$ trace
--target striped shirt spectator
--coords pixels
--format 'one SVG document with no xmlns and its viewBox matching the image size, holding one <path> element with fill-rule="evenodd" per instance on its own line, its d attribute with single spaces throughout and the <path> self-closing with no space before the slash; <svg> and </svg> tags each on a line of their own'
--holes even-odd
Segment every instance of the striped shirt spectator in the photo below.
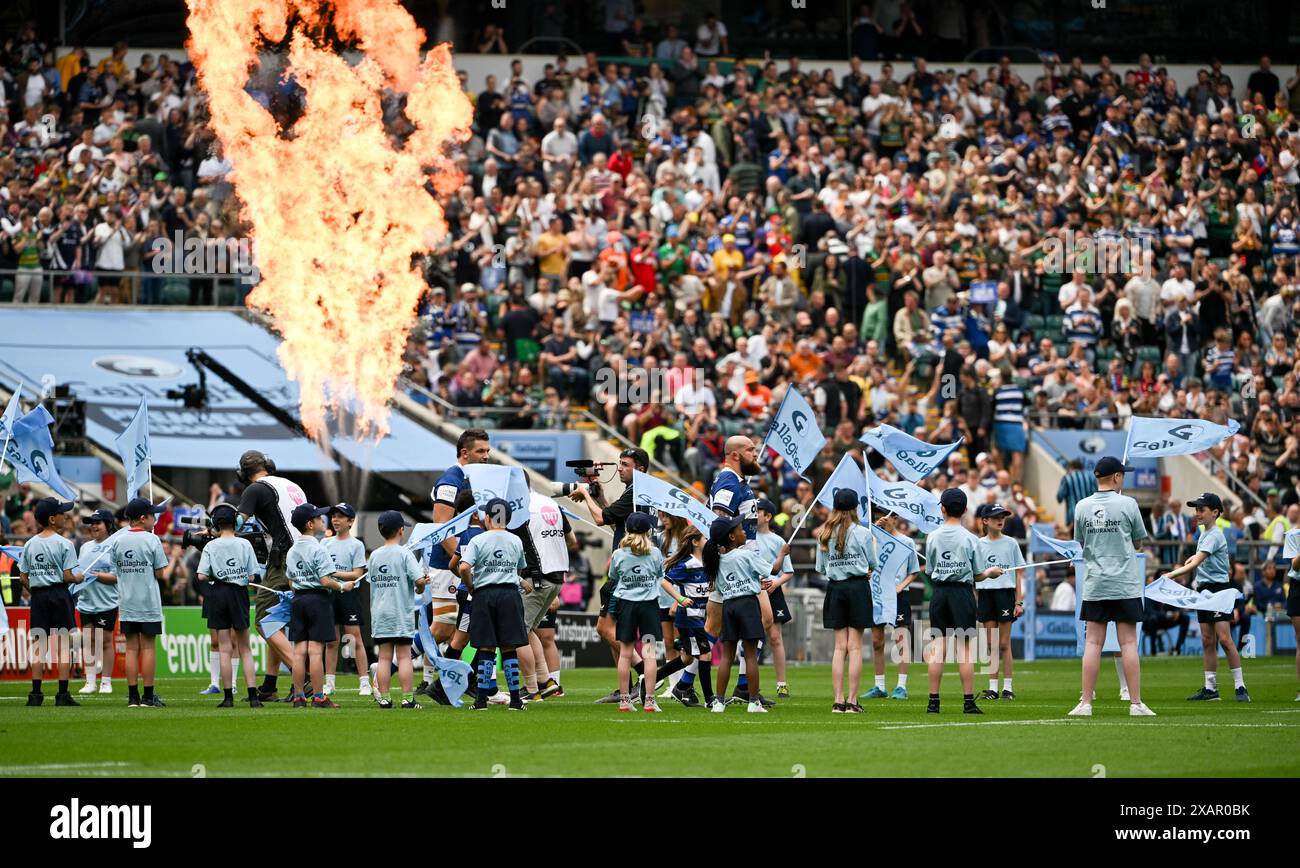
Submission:
<svg viewBox="0 0 1300 868">
<path fill-rule="evenodd" d="M 1078 502 L 1097 491 L 1096 480 L 1092 473 L 1084 470 L 1081 460 L 1075 459 L 1070 461 L 1067 467 L 1068 472 L 1062 479 L 1058 487 L 1057 500 L 1065 505 L 1065 525 L 1072 525 L 1074 520 L 1074 509 Z"/>
</svg>

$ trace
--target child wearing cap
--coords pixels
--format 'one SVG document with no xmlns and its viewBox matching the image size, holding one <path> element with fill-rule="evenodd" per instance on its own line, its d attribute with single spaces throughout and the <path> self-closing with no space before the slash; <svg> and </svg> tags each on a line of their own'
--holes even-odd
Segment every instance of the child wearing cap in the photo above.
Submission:
<svg viewBox="0 0 1300 868">
<path fill-rule="evenodd" d="M 219 504 L 211 511 L 211 523 L 219 536 L 204 545 L 197 570 L 198 578 L 209 584 L 205 599 L 205 615 L 210 630 L 215 631 L 219 656 L 219 669 L 223 699 L 218 708 L 234 708 L 234 678 L 233 660 L 236 656 L 242 665 L 250 708 L 263 707 L 256 686 L 256 673 L 249 636 L 249 607 L 248 584 L 253 578 L 260 578 L 261 573 L 253 547 L 249 541 L 236 536 L 238 512 L 231 504 Z"/>
<path fill-rule="evenodd" d="M 862 661 L 861 646 L 863 631 L 873 623 L 869 577 L 874 561 L 874 542 L 870 530 L 860 523 L 858 494 L 850 489 L 839 489 L 834 494 L 830 518 L 813 533 L 816 540 L 815 571 L 825 576 L 828 582 L 823 611 L 823 627 L 834 631 L 834 655 L 832 661 L 832 674 L 834 689 L 833 713 L 863 713 L 857 700 Z M 845 687 L 845 667 L 849 678 Z"/>
<path fill-rule="evenodd" d="M 792 620 L 782 588 L 794 575 L 792 563 L 787 556 L 781 567 L 761 582 L 762 590 L 768 597 L 772 620 L 767 630 L 767 648 L 771 651 L 774 671 L 777 680 L 776 693 L 777 698 L 784 698 L 790 695 L 786 680 L 786 660 L 783 640 L 782 625 Z M 771 531 L 771 523 L 778 511 L 771 500 L 763 498 L 756 503 L 757 527 L 755 538 L 763 557 L 774 557 L 785 541 L 780 535 Z"/>
<path fill-rule="evenodd" d="M 776 560 L 769 561 L 748 545 L 740 516 L 720 516 L 711 524 L 709 538 L 702 551 L 703 571 L 723 598 L 721 636 L 723 651 L 718 671 L 714 700 L 710 705 L 710 712 L 723 714 L 732 658 L 736 655 L 737 644 L 743 641 L 749 677 L 747 686 L 749 698 L 748 713 L 766 713 L 767 709 L 760 700 L 757 647 L 765 633 L 758 597 L 762 581 L 778 570 L 789 551 L 789 543 L 783 545 Z"/>
<path fill-rule="evenodd" d="M 946 640 L 950 634 L 954 641 L 964 702 L 963 713 L 982 714 L 975 702 L 973 690 L 973 647 L 977 634 L 977 609 L 973 584 L 1003 575 L 999 566 L 984 566 L 979 560 L 979 539 L 961 524 L 967 508 L 967 497 L 961 489 L 949 488 L 942 493 L 940 501 L 945 523 L 927 536 L 925 557 L 933 590 L 930 606 L 931 627 L 934 637 L 929 649 L 928 669 L 929 693 L 927 713 L 940 713 L 940 689 L 946 651 Z"/>
<path fill-rule="evenodd" d="M 905 701 L 908 697 L 907 682 L 910 659 L 909 644 L 913 629 L 913 621 L 907 589 L 920 569 L 915 543 L 901 534 L 900 521 L 893 512 L 883 511 L 875 514 L 875 525 L 894 538 L 876 547 L 875 576 L 872 581 L 885 593 L 893 593 L 897 596 L 894 622 L 874 623 L 872 629 L 874 684 L 861 698 L 868 699 L 886 698 Z M 894 692 L 885 693 L 885 627 L 893 627 L 899 674 Z"/>
<path fill-rule="evenodd" d="M 976 518 L 984 535 L 980 540 L 980 563 L 985 566 L 997 566 L 1004 571 L 999 577 L 986 579 L 980 586 L 977 595 L 977 619 L 987 630 L 990 649 L 994 649 L 989 686 L 978 698 L 988 700 L 1013 700 L 1013 657 L 1011 641 L 1011 624 L 1023 614 L 1022 569 L 1025 563 L 1019 543 L 1002 533 L 1009 510 L 998 503 L 977 506 Z M 1002 692 L 998 691 L 999 660 L 1002 667 Z"/>
<path fill-rule="evenodd" d="M 111 675 L 115 655 L 111 643 L 117 623 L 119 594 L 116 575 L 107 570 L 110 564 L 108 539 L 115 526 L 114 516 L 110 511 L 101 509 L 82 518 L 82 525 L 92 537 L 82 545 L 76 570 L 84 578 L 76 592 L 76 608 L 83 640 L 83 662 L 86 682 L 79 694 L 112 694 Z M 101 675 L 108 655 L 107 675 Z"/>
<path fill-rule="evenodd" d="M 368 675 L 369 665 L 361 632 L 362 605 L 360 589 L 331 594 L 336 628 L 336 641 L 328 644 L 326 649 L 324 693 L 328 696 L 334 692 L 340 643 L 347 637 L 354 651 L 356 667 L 360 677 L 359 696 L 371 696 L 371 688 Z M 339 503 L 329 509 L 329 521 L 333 534 L 321 541 L 336 566 L 335 578 L 341 581 L 360 581 L 367 573 L 367 562 L 364 544 L 352 534 L 356 513 L 354 507 L 346 503 Z"/>
<path fill-rule="evenodd" d="M 27 699 L 27 706 L 40 706 L 43 702 L 42 682 L 46 665 L 47 650 L 58 674 L 58 691 L 55 697 L 56 706 L 79 706 L 69 692 L 70 657 L 69 632 L 75 628 L 73 600 L 68 585 L 81 583 L 82 579 L 73 572 L 77 562 L 77 553 L 71 542 L 62 536 L 66 515 L 74 506 L 72 502 L 62 503 L 51 497 L 38 500 L 33 510 L 39 532 L 24 545 L 18 561 L 21 580 L 28 589 L 30 600 L 29 628 L 39 646 L 32 660 L 32 690 Z"/>
<path fill-rule="evenodd" d="M 164 509 L 143 498 L 134 498 L 126 505 L 124 514 L 129 523 L 128 531 L 115 537 L 111 548 L 114 571 L 117 575 L 120 598 L 121 631 L 126 640 L 126 674 L 128 686 L 128 707 L 163 707 L 165 703 L 154 692 L 157 637 L 162 633 L 163 621 L 159 583 L 168 561 L 160 540 L 152 531 L 156 518 Z M 142 696 L 139 685 L 141 679 L 144 683 Z"/>
<path fill-rule="evenodd" d="M 291 700 L 294 708 L 305 708 L 307 704 L 304 685 L 305 677 L 309 668 L 311 683 L 317 688 L 311 703 L 313 708 L 339 708 L 324 692 L 323 655 L 325 645 L 335 639 L 335 629 L 333 607 L 329 590 L 350 591 L 356 586 L 356 581 L 339 581 L 334 577 L 335 567 L 329 555 L 315 536 L 324 530 L 323 516 L 329 513 L 329 508 L 305 503 L 295 507 L 291 515 L 291 522 L 301 535 L 286 556 L 286 575 L 294 592 L 287 638 L 293 644 L 292 687 Z"/>
<path fill-rule="evenodd" d="M 620 692 L 619 710 L 626 713 L 634 710 L 630 682 L 633 657 L 637 652 L 638 638 L 641 644 L 640 652 L 644 667 L 643 684 L 651 688 L 657 683 L 657 655 L 656 644 L 662 637 L 658 600 L 660 591 L 667 593 L 680 605 L 686 602 L 664 576 L 664 559 L 662 553 L 649 539 L 655 523 L 650 514 L 635 512 L 628 517 L 620 546 L 612 555 L 608 573 L 615 586 L 609 611 L 616 621 L 616 638 L 619 642 L 620 652 L 617 666 Z M 642 700 L 644 711 L 654 713 L 660 712 L 653 690 L 648 688 Z M 675 663 L 681 668 L 680 658 Z"/>
<path fill-rule="evenodd" d="M 1214 593 L 1235 587 L 1230 583 L 1230 561 L 1226 538 L 1218 522 L 1223 513 L 1223 503 L 1218 495 L 1208 492 L 1186 504 L 1195 509 L 1195 517 L 1201 531 L 1196 550 L 1183 564 L 1165 575 L 1170 579 L 1196 571 L 1196 590 Z M 1197 615 L 1203 645 L 1204 683 L 1200 690 L 1188 697 L 1188 701 L 1211 701 L 1221 699 L 1217 684 L 1217 647 L 1222 646 L 1233 678 L 1236 702 L 1250 702 L 1250 697 L 1245 685 L 1240 655 L 1231 635 L 1233 612 L 1222 613 L 1213 611 L 1198 610 Z"/>
<path fill-rule="evenodd" d="M 1103 456 L 1093 468 L 1098 490 L 1075 504 L 1073 519 L 1073 539 L 1081 544 L 1084 567 L 1083 587 L 1078 589 L 1080 618 L 1086 623 L 1085 646 L 1082 662 L 1082 691 L 1080 701 L 1067 716 L 1092 716 L 1092 705 L 1108 623 L 1114 622 L 1121 653 L 1121 661 L 1130 704 L 1130 716 L 1156 716 L 1141 700 L 1140 658 L 1137 643 L 1137 623 L 1144 618 L 1143 598 L 1144 576 L 1139 572 L 1135 546 L 1148 536 L 1137 502 L 1121 493 L 1125 473 L 1132 470 L 1113 456 Z"/>
<path fill-rule="evenodd" d="M 525 709 L 520 692 L 521 682 L 516 648 L 528 641 L 520 589 L 531 591 L 531 583 L 521 579 L 519 573 L 527 564 L 521 539 L 507 530 L 512 511 L 509 501 L 493 497 L 483 508 L 485 531 L 474 537 L 460 554 L 459 574 L 473 595 L 473 605 L 470 622 L 470 641 L 479 651 L 476 668 L 478 690 L 472 710 L 486 710 L 495 670 L 495 652 L 499 647 L 510 695 L 509 708 L 516 711 Z"/>
<path fill-rule="evenodd" d="M 400 691 L 400 708 L 417 710 L 422 707 L 413 697 L 413 667 L 409 650 L 415 634 L 415 594 L 423 589 L 430 579 L 413 553 L 401 544 L 405 522 L 401 514 L 395 511 L 385 511 L 378 518 L 378 529 L 385 543 L 371 554 L 365 568 L 370 586 L 371 623 L 378 656 L 375 689 L 378 695 L 377 703 L 380 708 L 390 709 L 394 706 L 389 693 L 392 662 L 396 656 Z"/>
</svg>

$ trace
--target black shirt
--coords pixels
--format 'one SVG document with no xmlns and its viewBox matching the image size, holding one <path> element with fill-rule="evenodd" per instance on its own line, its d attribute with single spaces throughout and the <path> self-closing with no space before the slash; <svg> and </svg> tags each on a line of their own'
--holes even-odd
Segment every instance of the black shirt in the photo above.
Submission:
<svg viewBox="0 0 1300 868">
<path fill-rule="evenodd" d="M 284 557 L 293 546 L 294 538 L 281 510 L 277 493 L 268 483 L 254 482 L 246 487 L 241 497 L 238 509 L 241 514 L 255 517 L 272 539 L 271 553 L 273 557 L 278 555 L 282 564 Z"/>
</svg>

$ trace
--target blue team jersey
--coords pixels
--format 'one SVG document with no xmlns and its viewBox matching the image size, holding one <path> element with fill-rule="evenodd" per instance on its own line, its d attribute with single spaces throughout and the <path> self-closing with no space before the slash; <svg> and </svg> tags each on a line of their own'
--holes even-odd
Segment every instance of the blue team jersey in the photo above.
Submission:
<svg viewBox="0 0 1300 868">
<path fill-rule="evenodd" d="M 688 605 L 678 607 L 674 621 L 676 627 L 703 629 L 710 584 L 699 559 L 692 555 L 678 562 L 666 571 L 666 577 L 678 588 L 680 595 L 688 599 Z"/>
<path fill-rule="evenodd" d="M 458 539 L 457 551 L 463 560 L 465 548 L 472 539 L 485 531 L 482 526 L 473 524 L 460 535 Z M 457 591 L 463 593 L 467 593 L 468 589 L 463 580 L 460 580 L 458 575 L 458 580 Z"/>
<path fill-rule="evenodd" d="M 727 467 L 718 473 L 710 492 L 710 507 L 721 510 L 730 516 L 739 516 L 742 520 L 742 526 L 747 540 L 752 541 L 757 537 L 757 500 L 752 489 L 743 478 Z"/>
<path fill-rule="evenodd" d="M 469 488 L 469 483 L 463 468 L 460 464 L 453 464 L 436 481 L 431 492 L 431 498 L 435 505 L 442 504 L 454 510 L 457 498 L 461 492 Z M 428 559 L 428 566 L 435 569 L 445 570 L 449 568 L 450 558 L 441 544 L 430 547 Z"/>
</svg>

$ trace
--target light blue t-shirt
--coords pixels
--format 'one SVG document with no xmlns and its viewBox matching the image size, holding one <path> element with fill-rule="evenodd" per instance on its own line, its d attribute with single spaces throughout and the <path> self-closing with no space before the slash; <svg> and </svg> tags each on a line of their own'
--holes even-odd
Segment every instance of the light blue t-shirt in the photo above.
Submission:
<svg viewBox="0 0 1300 868">
<path fill-rule="evenodd" d="M 425 573 L 413 552 L 401 545 L 384 545 L 372 553 L 367 564 L 367 579 L 370 585 L 371 617 L 371 634 L 380 638 L 413 638 L 415 634 L 415 584 Z"/>
<path fill-rule="evenodd" d="M 505 530 L 487 530 L 472 539 L 461 554 L 462 560 L 470 565 L 473 585 L 476 590 L 491 585 L 506 585 L 521 586 L 519 571 L 527 566 L 523 547 L 519 537 Z"/>
<path fill-rule="evenodd" d="M 757 533 L 756 538 L 759 552 L 768 560 L 769 564 L 775 560 L 778 553 L 785 544 L 785 540 L 778 534 L 770 531 Z M 794 572 L 791 559 L 787 554 L 780 570 L 772 575 L 777 576 Z"/>
<path fill-rule="evenodd" d="M 219 581 L 246 587 L 251 580 L 261 572 L 254 549 L 248 540 L 237 537 L 219 537 L 205 545 L 200 558 L 197 573 L 213 581 Z"/>
<path fill-rule="evenodd" d="M 350 571 L 367 566 L 365 547 L 361 540 L 355 537 L 341 539 L 335 536 L 330 536 L 320 542 L 331 558 L 337 571 Z"/>
<path fill-rule="evenodd" d="M 97 580 L 83 582 L 76 593 L 76 609 L 84 613 L 106 612 L 119 606 L 119 592 L 117 583 L 107 583 Z M 106 539 L 102 542 L 89 541 L 82 545 L 75 572 L 84 575 L 87 568 L 94 566 L 94 573 L 113 573 L 113 562 L 111 556 L 107 556 L 112 548 L 111 539 Z"/>
<path fill-rule="evenodd" d="M 1217 524 L 1202 532 L 1197 547 L 1197 552 L 1205 552 L 1207 555 L 1196 570 L 1196 588 L 1211 584 L 1222 584 L 1230 582 L 1230 568 L 1227 542 L 1221 528 Z"/>
<path fill-rule="evenodd" d="M 168 564 L 160 539 L 149 530 L 134 529 L 114 539 L 112 551 L 114 564 L 113 572 L 117 575 L 120 599 L 119 610 L 120 620 L 128 622 L 162 622 L 161 595 L 155 572 Z"/>
<path fill-rule="evenodd" d="M 772 561 L 753 549 L 742 547 L 723 553 L 720 557 L 718 571 L 714 581 L 715 587 L 724 600 L 759 594 L 761 588 L 761 580 L 768 578 Z"/>
<path fill-rule="evenodd" d="M 1003 536 L 995 540 L 987 537 L 979 539 L 979 547 L 981 570 L 986 570 L 993 565 L 1006 570 L 1026 564 L 1019 543 L 1011 537 Z M 1014 589 L 1016 585 L 1016 576 L 1014 572 L 1005 572 L 1000 577 L 983 580 L 979 585 L 981 591 L 993 589 Z"/>
<path fill-rule="evenodd" d="M 855 524 L 849 527 L 842 550 L 837 543 L 837 534 L 832 534 L 825 547 L 819 542 L 816 546 L 815 570 L 824 575 L 828 581 L 841 581 L 853 578 L 867 577 L 875 561 L 873 539 L 870 529 L 860 524 Z"/>
<path fill-rule="evenodd" d="M 658 548 L 652 547 L 648 553 L 643 555 L 634 554 L 629 548 L 619 548 L 613 553 L 609 569 L 609 576 L 616 582 L 613 597 L 627 601 L 658 601 L 664 572 L 664 557 Z"/>
<path fill-rule="evenodd" d="M 1144 581 L 1136 556 L 1135 544 L 1149 536 L 1135 499 L 1111 490 L 1097 492 L 1079 501 L 1074 511 L 1074 540 L 1081 543 L 1085 565 L 1084 585 L 1081 597 L 1085 601 L 1140 598 L 1143 594 Z"/>
<path fill-rule="evenodd" d="M 324 587 L 322 581 L 326 577 L 332 576 L 335 570 L 334 563 L 320 542 L 313 537 L 302 537 L 295 543 L 286 556 L 286 575 L 294 590 L 320 589 Z"/>
<path fill-rule="evenodd" d="M 30 588 L 57 586 L 65 582 L 64 570 L 73 570 L 77 565 L 77 552 L 70 541 L 56 533 L 48 536 L 37 536 L 30 538 L 23 547 L 18 563 L 20 571 L 27 574 Z"/>
<path fill-rule="evenodd" d="M 882 587 L 894 589 L 910 575 L 919 572 L 920 568 L 915 545 L 911 539 L 890 535 L 894 538 L 877 546 L 877 573 Z"/>
<path fill-rule="evenodd" d="M 975 575 L 984 569 L 979 562 L 979 539 L 959 524 L 945 523 L 926 537 L 926 559 L 931 583 L 956 583 L 973 584 Z"/>
</svg>

